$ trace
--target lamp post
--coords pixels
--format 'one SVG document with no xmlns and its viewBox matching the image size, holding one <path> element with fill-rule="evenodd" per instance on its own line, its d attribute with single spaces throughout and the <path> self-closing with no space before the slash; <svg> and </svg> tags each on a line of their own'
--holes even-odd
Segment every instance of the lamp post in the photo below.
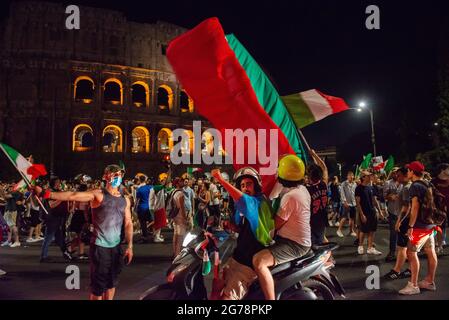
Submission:
<svg viewBox="0 0 449 320">
<path fill-rule="evenodd" d="M 376 147 L 375 137 L 374 122 L 373 112 L 371 108 L 367 108 L 366 105 L 367 104 L 363 101 L 359 102 L 359 103 L 357 108 L 350 108 L 356 110 L 359 112 L 360 112 L 366 109 L 368 110 L 370 114 L 371 130 L 371 140 L 373 147 L 373 152 L 375 158 L 377 156 Z"/>
</svg>

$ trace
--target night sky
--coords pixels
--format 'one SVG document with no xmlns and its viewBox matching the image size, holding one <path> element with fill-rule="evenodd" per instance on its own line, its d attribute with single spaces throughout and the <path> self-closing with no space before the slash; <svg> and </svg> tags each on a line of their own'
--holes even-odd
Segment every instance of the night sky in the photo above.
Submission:
<svg viewBox="0 0 449 320">
<path fill-rule="evenodd" d="M 259 1 L 243 1 L 123 1 L 115 3 L 108 1 L 75 1 L 68 3 L 121 10 L 130 20 L 141 22 L 167 21 L 187 28 L 192 28 L 206 18 L 214 16 L 219 18 L 226 33 L 234 33 L 272 79 L 281 95 L 316 88 L 328 94 L 341 97 L 354 107 L 363 98 L 374 111 L 378 152 L 386 157 L 391 154 L 405 161 L 430 148 L 428 136 L 438 115 L 437 90 L 440 63 L 449 60 L 447 47 L 449 30 L 449 1 L 430 1 L 414 3 L 409 1 Z M 312 148 L 320 149 L 329 146 L 338 146 L 343 160 L 358 162 L 361 155 L 371 151 L 369 114 L 348 111 L 313 124 L 303 130 Z M 365 26 L 365 7 L 374 3 L 380 7 L 380 30 L 367 30 Z M 0 9 L 4 16 L 8 5 L 8 1 L 0 3 Z M 402 125 L 404 134 L 400 140 L 398 130 Z"/>
</svg>

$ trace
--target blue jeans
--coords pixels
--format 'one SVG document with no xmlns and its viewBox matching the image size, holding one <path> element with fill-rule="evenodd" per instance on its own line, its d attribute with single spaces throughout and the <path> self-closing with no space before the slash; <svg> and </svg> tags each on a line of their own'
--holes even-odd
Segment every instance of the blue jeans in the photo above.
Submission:
<svg viewBox="0 0 449 320">
<path fill-rule="evenodd" d="M 45 222 L 46 226 L 43 244 L 41 254 L 41 258 L 48 258 L 48 253 L 49 247 L 54 238 L 62 253 L 64 253 L 67 249 L 65 238 L 65 217 L 55 217 L 50 214 Z"/>
<path fill-rule="evenodd" d="M 397 238 L 397 233 L 395 229 L 395 227 L 398 217 L 389 212 L 388 221 L 389 219 L 389 228 L 390 232 L 389 243 L 389 250 L 390 254 L 394 254 L 396 252 Z"/>
</svg>

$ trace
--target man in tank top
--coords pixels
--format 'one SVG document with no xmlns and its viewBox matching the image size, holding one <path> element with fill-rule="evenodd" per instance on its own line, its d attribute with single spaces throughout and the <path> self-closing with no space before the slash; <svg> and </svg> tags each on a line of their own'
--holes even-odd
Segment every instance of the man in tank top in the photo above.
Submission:
<svg viewBox="0 0 449 320">
<path fill-rule="evenodd" d="M 133 227 L 131 217 L 130 203 L 129 199 L 122 196 L 119 190 L 125 170 L 116 165 L 110 165 L 105 168 L 103 179 L 106 183 L 105 188 L 81 192 L 52 192 L 49 190 L 43 190 L 39 187 L 35 187 L 35 191 L 45 199 L 67 201 L 90 202 L 92 210 L 92 223 L 94 227 L 93 235 L 90 246 L 90 267 L 91 289 L 90 300 L 112 300 L 115 294 L 115 289 L 118 282 L 118 276 L 121 271 L 124 261 L 128 264 L 131 262 L 133 255 Z M 120 243 L 121 230 L 124 223 L 125 236 L 127 244 L 127 250 L 123 253 Z"/>
</svg>

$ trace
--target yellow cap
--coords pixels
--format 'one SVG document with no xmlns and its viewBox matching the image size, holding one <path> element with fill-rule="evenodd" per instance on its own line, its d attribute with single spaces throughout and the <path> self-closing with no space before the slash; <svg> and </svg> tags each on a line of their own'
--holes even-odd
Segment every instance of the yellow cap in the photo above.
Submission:
<svg viewBox="0 0 449 320">
<path fill-rule="evenodd" d="M 159 176 L 159 181 L 163 181 L 163 180 L 167 179 L 168 175 L 167 173 L 161 173 Z"/>
<path fill-rule="evenodd" d="M 282 157 L 279 162 L 278 167 L 278 177 L 284 180 L 289 181 L 299 181 L 303 179 L 305 174 L 305 167 L 304 163 L 298 156 L 290 154 Z"/>
</svg>

